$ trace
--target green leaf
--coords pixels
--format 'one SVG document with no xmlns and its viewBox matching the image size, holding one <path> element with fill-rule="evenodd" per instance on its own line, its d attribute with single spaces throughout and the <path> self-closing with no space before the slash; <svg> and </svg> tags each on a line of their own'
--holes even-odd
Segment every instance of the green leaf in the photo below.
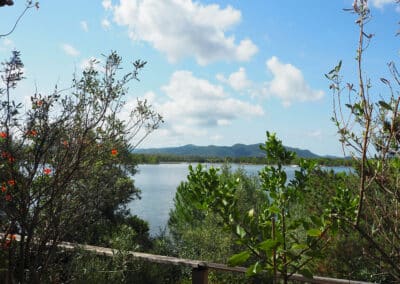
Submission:
<svg viewBox="0 0 400 284">
<path fill-rule="evenodd" d="M 350 104 L 346 104 L 344 105 L 350 109 L 352 109 L 354 107 Z"/>
<path fill-rule="evenodd" d="M 280 209 L 280 208 L 274 205 L 269 208 L 268 209 L 270 212 L 271 213 L 279 214 L 281 210 Z"/>
<path fill-rule="evenodd" d="M 312 273 L 309 269 L 306 268 L 299 271 L 299 273 L 305 277 L 308 278 L 313 278 L 313 274 Z"/>
<path fill-rule="evenodd" d="M 327 76 L 333 74 L 335 71 L 335 69 L 333 69 L 329 71 L 328 74 L 329 75 L 325 74 L 325 75 L 329 80 L 330 78 L 330 76 Z"/>
<path fill-rule="evenodd" d="M 318 217 L 313 215 L 310 217 L 313 223 L 318 226 L 322 226 L 323 224 L 323 220 L 322 222 L 321 217 Z"/>
<path fill-rule="evenodd" d="M 381 107 L 387 110 L 392 110 L 392 108 L 389 104 L 384 101 L 380 101 L 378 102 Z"/>
<path fill-rule="evenodd" d="M 228 264 L 231 266 L 237 266 L 243 264 L 250 256 L 250 252 L 248 251 L 243 251 L 243 252 L 236 254 L 232 256 L 228 259 Z"/>
<path fill-rule="evenodd" d="M 307 231 L 307 235 L 313 237 L 317 237 L 321 236 L 322 232 L 318 229 L 311 229 Z"/>
<path fill-rule="evenodd" d="M 260 264 L 258 263 L 260 262 L 256 262 L 256 263 L 252 265 L 248 268 L 246 272 L 246 276 L 249 277 L 259 273 L 262 269 Z"/>
<path fill-rule="evenodd" d="M 340 71 L 342 65 L 342 61 L 341 59 L 336 67 L 335 66 L 335 71 L 338 72 Z"/>
<path fill-rule="evenodd" d="M 278 242 L 277 240 L 269 239 L 264 241 L 260 243 L 259 242 L 258 248 L 263 250 L 267 252 L 271 251 L 273 248 L 277 246 Z"/>
<path fill-rule="evenodd" d="M 246 234 L 245 230 L 239 225 L 237 225 L 236 228 L 236 233 L 240 238 L 244 238 L 244 237 Z"/>
<path fill-rule="evenodd" d="M 302 250 L 307 248 L 309 247 L 305 244 L 294 244 L 292 247 L 292 249 L 297 250 Z"/>
<path fill-rule="evenodd" d="M 390 83 L 387 79 L 383 78 L 380 78 L 381 82 L 383 82 L 385 84 L 390 85 Z"/>
</svg>

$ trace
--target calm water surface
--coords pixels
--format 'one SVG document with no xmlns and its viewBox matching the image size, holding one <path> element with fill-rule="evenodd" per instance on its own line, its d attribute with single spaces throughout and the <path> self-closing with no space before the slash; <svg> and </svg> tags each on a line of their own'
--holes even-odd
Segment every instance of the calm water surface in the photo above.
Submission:
<svg viewBox="0 0 400 284">
<path fill-rule="evenodd" d="M 170 209 L 174 206 L 173 201 L 177 186 L 183 181 L 185 181 L 188 174 L 188 163 L 178 163 L 175 164 L 138 165 L 139 171 L 134 177 L 136 186 L 142 191 L 141 196 L 141 200 L 134 200 L 129 205 L 132 214 L 135 214 L 148 222 L 150 227 L 150 234 L 155 235 L 166 227 Z M 258 171 L 264 167 L 263 165 L 244 165 L 232 164 L 231 166 L 233 171 L 241 167 L 249 174 L 253 175 L 257 175 Z M 288 166 L 286 170 L 289 179 L 293 178 L 294 172 L 296 168 Z M 350 169 L 338 167 L 333 169 L 337 171 L 347 171 Z M 222 164 L 213 164 L 214 167 L 220 167 Z M 205 165 L 209 167 L 211 165 Z"/>
</svg>

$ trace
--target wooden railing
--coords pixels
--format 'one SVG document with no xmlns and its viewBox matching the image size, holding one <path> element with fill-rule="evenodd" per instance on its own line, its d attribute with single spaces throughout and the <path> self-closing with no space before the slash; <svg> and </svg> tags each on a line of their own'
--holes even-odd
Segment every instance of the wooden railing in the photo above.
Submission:
<svg viewBox="0 0 400 284">
<path fill-rule="evenodd" d="M 208 270 L 224 271 L 238 273 L 245 273 L 247 268 L 241 267 L 230 267 L 224 264 L 206 262 L 197 260 L 185 259 L 167 256 L 130 251 L 126 251 L 125 254 L 130 255 L 134 258 L 149 262 L 155 263 L 184 266 L 192 268 L 192 284 L 208 284 Z M 356 281 L 352 280 L 339 279 L 315 276 L 312 278 L 307 278 L 299 274 L 295 274 L 290 277 L 290 280 L 306 283 L 347 284 L 366 284 L 371 282 Z M 117 251 L 109 248 L 87 245 L 82 245 L 64 242 L 58 245 L 58 247 L 65 250 L 74 250 L 78 248 L 99 255 L 108 256 L 113 257 Z"/>
<path fill-rule="evenodd" d="M 125 254 L 137 259 L 154 263 L 174 265 L 190 267 L 192 271 L 192 284 L 208 284 L 208 274 L 209 270 L 221 271 L 245 274 L 247 269 L 244 267 L 231 267 L 224 264 L 208 262 L 197 260 L 185 259 L 174 257 L 131 251 L 124 251 Z M 119 251 L 109 248 L 65 242 L 61 242 L 58 246 L 61 250 L 72 251 L 79 249 L 90 252 L 100 256 L 107 256 L 112 257 Z M 290 278 L 290 280 L 299 282 L 308 283 L 331 284 L 367 284 L 372 282 L 367 282 L 351 280 L 331 278 L 316 276 L 309 278 L 299 274 L 293 274 Z M 14 235 L 13 239 L 16 241 L 20 241 L 20 235 Z M 0 233 L 0 238 L 4 238 L 6 236 L 2 233 Z"/>
</svg>

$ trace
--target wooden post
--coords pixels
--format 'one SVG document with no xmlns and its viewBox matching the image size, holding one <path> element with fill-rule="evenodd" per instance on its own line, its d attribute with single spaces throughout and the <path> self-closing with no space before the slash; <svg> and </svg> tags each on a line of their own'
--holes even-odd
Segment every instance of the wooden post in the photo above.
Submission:
<svg viewBox="0 0 400 284">
<path fill-rule="evenodd" d="M 193 268 L 192 271 L 192 284 L 208 284 L 208 269 L 205 267 L 199 267 L 197 268 Z"/>
</svg>

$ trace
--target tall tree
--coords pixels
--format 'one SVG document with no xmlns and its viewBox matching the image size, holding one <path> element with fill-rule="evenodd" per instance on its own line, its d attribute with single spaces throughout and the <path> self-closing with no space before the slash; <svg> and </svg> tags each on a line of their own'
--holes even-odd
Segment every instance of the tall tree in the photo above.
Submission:
<svg viewBox="0 0 400 284">
<path fill-rule="evenodd" d="M 341 62 L 325 76 L 331 81 L 330 87 L 333 91 L 335 98 L 335 110 L 333 120 L 337 125 L 340 139 L 344 146 L 353 156 L 357 164 L 357 172 L 359 179 L 359 186 L 357 190 L 350 188 L 346 189 L 347 195 L 340 194 L 335 202 L 332 214 L 341 225 L 349 227 L 357 232 L 368 242 L 369 246 L 365 248 L 365 255 L 373 261 L 380 270 L 389 275 L 396 281 L 400 281 L 400 220 L 399 216 L 400 204 L 400 118 L 399 111 L 400 97 L 399 93 L 400 81 L 400 75 L 394 62 L 390 62 L 388 66 L 392 79 L 379 78 L 386 90 L 384 95 L 374 95 L 373 83 L 364 67 L 366 49 L 374 35 L 366 32 L 366 25 L 371 19 L 371 12 L 367 0 L 355 0 L 352 8 L 348 10 L 357 16 L 356 23 L 359 29 L 356 61 L 357 65 L 357 83 L 348 82 L 343 86 L 343 79 L 340 75 Z M 345 205 L 349 198 L 357 202 L 356 210 L 348 210 Z"/>
<path fill-rule="evenodd" d="M 79 229 L 89 225 L 105 215 L 112 215 L 138 193 L 130 176 L 135 172 L 134 166 L 129 164 L 128 153 L 149 134 L 158 127 L 162 120 L 161 116 L 154 112 L 146 101 L 138 101 L 136 108 L 131 111 L 129 117 L 123 120 L 117 116 L 124 106 L 124 96 L 128 93 L 127 84 L 131 81 L 137 79 L 138 71 L 144 67 L 145 62 L 135 61 L 132 72 L 120 75 L 121 59 L 115 52 L 106 57 L 104 68 L 98 68 L 99 62 L 93 61 L 90 67 L 84 71 L 81 78 L 75 78 L 71 89 L 62 92 L 56 88 L 51 95 L 34 94 L 31 98 L 31 106 L 27 107 L 12 100 L 11 92 L 23 78 L 23 66 L 19 52 L 14 51 L 11 59 L 3 63 L 2 78 L 5 87 L 0 90 L 0 173 L 1 199 L 0 203 L 1 221 L 1 231 L 6 232 L 3 243 L 8 249 L 8 270 L 21 282 L 28 280 L 38 282 L 51 263 L 58 243 L 68 236 L 72 240 L 79 237 Z M 22 237 L 18 244 L 12 244 L 12 236 L 17 233 Z M 68 91 L 72 93 L 64 95 Z"/>
</svg>

